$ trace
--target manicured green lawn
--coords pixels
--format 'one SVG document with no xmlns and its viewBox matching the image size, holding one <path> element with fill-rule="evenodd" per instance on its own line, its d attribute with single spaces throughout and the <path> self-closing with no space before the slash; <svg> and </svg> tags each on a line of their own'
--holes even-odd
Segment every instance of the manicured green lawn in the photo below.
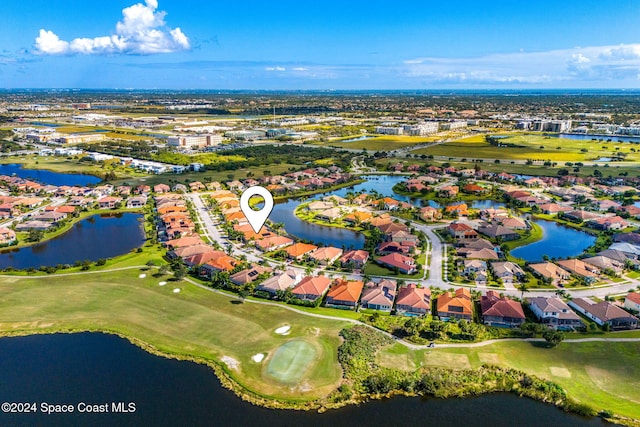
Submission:
<svg viewBox="0 0 640 427">
<path fill-rule="evenodd" d="M 640 368 L 637 357 L 640 350 L 640 342 L 624 343 L 602 342 L 574 343 L 563 343 L 554 349 L 547 348 L 541 343 L 517 342 L 502 342 L 481 347 L 471 348 L 438 348 L 426 350 L 412 351 L 396 344 L 380 352 L 378 362 L 387 367 L 421 365 L 454 368 L 476 368 L 485 363 L 511 367 L 555 382 L 564 388 L 570 397 L 578 401 L 592 406 L 598 410 L 607 409 L 620 415 L 639 419 L 640 415 Z"/>
<path fill-rule="evenodd" d="M 500 147 L 491 145 L 484 141 L 484 137 L 475 136 L 454 141 L 443 144 L 416 150 L 413 154 L 470 158 L 503 159 L 525 160 L 529 159 L 538 160 L 547 160 L 559 162 L 571 162 L 595 160 L 601 157 L 611 157 L 621 153 L 627 153 L 626 161 L 640 161 L 640 154 L 631 151 L 634 146 L 628 143 L 610 142 L 600 142 L 588 140 L 577 140 L 562 138 L 547 137 L 541 134 L 517 134 L 501 140 L 505 144 L 513 144 L 513 147 Z"/>
<path fill-rule="evenodd" d="M 361 140 L 348 142 L 344 142 L 340 140 L 335 140 L 323 144 L 332 147 L 352 149 L 365 149 L 369 151 L 389 151 L 435 141 L 442 138 L 440 137 L 426 137 L 401 136 L 373 136 L 372 138 Z"/>
<path fill-rule="evenodd" d="M 105 173 L 111 171 L 115 172 L 118 177 L 142 177 L 147 175 L 126 167 L 117 165 L 115 161 L 102 163 L 81 162 L 77 159 L 69 159 L 65 157 L 45 156 L 8 156 L 0 159 L 0 163 L 5 164 L 22 164 L 25 169 L 41 169 L 61 173 L 65 173 L 88 174 L 103 177 Z"/>
<path fill-rule="evenodd" d="M 312 399 L 325 396 L 337 386 L 342 373 L 336 359 L 336 351 L 339 344 L 338 333 L 346 323 L 301 315 L 285 309 L 246 302 L 241 304 L 234 298 L 208 291 L 186 282 L 173 282 L 167 277 L 154 278 L 151 270 L 134 269 L 114 272 L 69 276 L 50 276 L 46 278 L 14 277 L 0 277 L 0 335 L 86 330 L 115 332 L 148 344 L 158 351 L 183 357 L 192 357 L 219 364 L 224 355 L 240 363 L 236 369 L 225 367 L 226 371 L 243 386 L 261 395 L 296 401 Z M 303 389 L 282 383 L 265 374 L 267 362 L 276 349 L 290 340 L 303 340 L 312 344 L 316 352 L 313 360 L 299 377 L 299 384 L 309 384 Z M 276 335 L 273 330 L 285 324 L 291 327 L 290 336 Z M 265 353 L 266 359 L 259 364 L 250 358 L 257 353 Z M 111 266 L 123 266 L 135 260 L 130 259 Z M 168 282 L 163 286 L 158 285 L 162 281 Z"/>
</svg>

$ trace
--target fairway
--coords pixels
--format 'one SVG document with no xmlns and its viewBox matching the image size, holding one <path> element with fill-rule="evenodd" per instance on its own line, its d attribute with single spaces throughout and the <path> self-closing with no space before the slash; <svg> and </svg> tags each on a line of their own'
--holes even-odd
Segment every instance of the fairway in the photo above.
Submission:
<svg viewBox="0 0 640 427">
<path fill-rule="evenodd" d="M 369 151 L 389 151 L 423 144 L 441 139 L 441 137 L 429 137 L 425 136 L 421 137 L 407 136 L 376 136 L 366 139 L 346 142 L 339 140 L 330 141 L 324 144 L 325 145 L 333 147 L 351 149 L 365 149 Z"/>
<path fill-rule="evenodd" d="M 396 344 L 380 351 L 375 359 L 383 366 L 390 368 L 404 364 L 407 357 L 411 355 L 422 357 L 426 366 L 443 367 L 455 369 L 477 368 L 484 364 L 495 364 L 516 369 L 555 382 L 568 392 L 569 397 L 579 402 L 587 404 L 598 410 L 607 409 L 624 416 L 640 419 L 640 365 L 637 358 L 640 353 L 640 342 L 602 342 L 562 343 L 556 348 L 550 349 L 541 343 L 506 341 L 479 347 L 439 348 L 413 351 Z"/>
<path fill-rule="evenodd" d="M 299 340 L 294 340 L 286 343 L 278 348 L 272 357 L 268 365 L 267 374 L 281 382 L 287 384 L 298 384 L 302 379 L 305 372 L 307 371 L 317 352 L 313 346 L 305 341 Z"/>
<path fill-rule="evenodd" d="M 540 134 L 517 134 L 500 139 L 501 143 L 509 146 L 494 146 L 485 141 L 484 136 L 474 136 L 430 147 L 414 150 L 412 154 L 442 156 L 457 158 L 470 158 L 516 160 L 533 160 L 562 162 L 593 161 L 603 158 L 610 158 L 624 153 L 627 161 L 635 162 L 640 161 L 640 156 L 636 150 L 634 144 L 627 143 L 571 139 L 551 137 Z"/>
<path fill-rule="evenodd" d="M 245 389 L 262 396 L 290 402 L 308 401 L 324 397 L 337 387 L 341 378 L 341 370 L 335 355 L 340 343 L 338 333 L 347 323 L 315 318 L 299 314 L 280 307 L 246 302 L 239 304 L 236 297 L 219 294 L 184 281 L 174 282 L 168 277 L 157 277 L 145 268 L 133 268 L 127 270 L 66 276 L 47 276 L 40 279 L 27 277 L 0 277 L 0 331 L 2 335 L 83 331 L 101 331 L 121 334 L 154 351 L 182 358 L 192 358 L 217 365 Z M 276 369 L 288 382 L 301 377 L 305 386 L 292 389 L 290 383 L 285 384 L 264 373 L 265 363 L 256 363 L 251 357 L 262 352 L 272 354 Z M 272 332 L 284 324 L 291 325 L 291 333 L 285 338 Z M 277 357 L 275 350 L 288 340 L 300 343 L 292 346 L 292 354 L 285 346 Z M 289 360 L 293 361 L 293 366 L 288 367 Z"/>
</svg>

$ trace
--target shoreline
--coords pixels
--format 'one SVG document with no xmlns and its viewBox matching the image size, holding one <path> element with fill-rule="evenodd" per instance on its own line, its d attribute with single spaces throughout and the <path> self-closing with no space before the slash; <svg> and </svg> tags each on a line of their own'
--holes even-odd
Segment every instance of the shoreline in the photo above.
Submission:
<svg viewBox="0 0 640 427">
<path fill-rule="evenodd" d="M 122 339 L 152 355 L 172 360 L 185 361 L 208 366 L 213 372 L 222 387 L 234 393 L 235 396 L 252 405 L 270 409 L 294 411 L 316 411 L 321 414 L 327 411 L 374 401 L 400 397 L 426 397 L 434 399 L 461 399 L 497 393 L 507 393 L 531 399 L 535 401 L 551 405 L 563 411 L 587 418 L 600 418 L 605 421 L 618 423 L 622 425 L 634 427 L 640 426 L 640 420 L 614 415 L 608 418 L 602 417 L 600 413 L 586 415 L 577 410 L 584 410 L 581 404 L 568 395 L 562 400 L 553 401 L 538 393 L 520 388 L 514 388 L 508 389 L 497 382 L 492 386 L 482 390 L 470 389 L 457 392 L 451 395 L 447 394 L 441 395 L 396 389 L 383 393 L 356 394 L 348 399 L 335 401 L 324 401 L 319 399 L 299 402 L 287 401 L 261 395 L 247 388 L 229 374 L 223 364 L 213 360 L 160 350 L 152 344 L 132 336 L 127 335 L 116 330 L 100 329 L 79 329 L 71 328 L 65 329 L 44 331 L 26 330 L 11 332 L 4 331 L 0 332 L 0 338 L 12 338 L 28 336 L 91 333 L 117 336 Z M 487 365 L 484 369 L 495 369 L 500 372 L 504 371 L 505 377 L 515 372 L 528 375 L 521 371 L 491 365 Z M 437 368 L 453 374 L 465 372 L 446 368 Z M 538 379 L 558 387 L 563 390 L 560 386 L 550 381 Z M 338 389 L 323 398 L 330 399 Z M 341 383 L 345 384 L 344 376 Z"/>
</svg>

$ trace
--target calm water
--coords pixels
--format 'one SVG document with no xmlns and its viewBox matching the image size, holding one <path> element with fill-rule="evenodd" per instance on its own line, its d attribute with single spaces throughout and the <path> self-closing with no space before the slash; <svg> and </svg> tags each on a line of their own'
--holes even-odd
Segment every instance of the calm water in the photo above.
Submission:
<svg viewBox="0 0 640 427">
<path fill-rule="evenodd" d="M 108 426 L 146 425 L 163 426 L 385 426 L 429 425 L 446 427 L 557 426 L 605 426 L 600 419 L 586 419 L 565 413 L 552 406 L 508 394 L 495 394 L 476 398 L 441 400 L 436 399 L 400 398 L 365 403 L 323 413 L 274 410 L 252 406 L 221 386 L 210 368 L 195 363 L 168 359 L 149 354 L 119 337 L 101 334 L 83 333 L 0 338 L 0 402 L 30 402 L 56 404 L 135 402 L 136 412 L 127 414 L 0 414 L 3 425 L 20 426 L 73 426 L 77 425 Z"/>
<path fill-rule="evenodd" d="M 365 240 L 364 235 L 345 229 L 323 226 L 306 222 L 301 220 L 295 216 L 294 210 L 300 203 L 299 201 L 291 200 L 285 203 L 279 203 L 275 205 L 270 216 L 270 221 L 285 223 L 285 228 L 288 233 L 299 238 L 330 246 L 359 249 L 363 248 Z"/>
<path fill-rule="evenodd" d="M 68 174 L 53 172 L 45 170 L 25 169 L 19 164 L 2 164 L 0 167 L 0 175 L 15 175 L 22 178 L 32 180 L 44 184 L 59 186 L 67 185 L 70 186 L 83 186 L 100 183 L 102 179 L 92 175 L 78 174 Z"/>
<path fill-rule="evenodd" d="M 510 252 L 515 257 L 523 258 L 526 261 L 542 261 L 544 254 L 551 258 L 565 258 L 580 255 L 583 251 L 594 243 L 597 238 L 584 232 L 572 229 L 551 221 L 541 220 L 532 221 L 543 229 L 544 234 L 542 239 L 534 243 L 516 249 Z"/>
<path fill-rule="evenodd" d="M 49 241 L 16 250 L 0 253 L 0 268 L 13 267 L 19 269 L 44 266 L 54 266 L 60 264 L 72 264 L 77 261 L 87 260 L 92 261 L 109 258 L 121 255 L 141 246 L 145 240 L 145 234 L 140 219 L 144 217 L 139 214 L 125 213 L 113 216 L 106 216 L 96 215 L 85 219 L 77 223 L 67 232 Z"/>
<path fill-rule="evenodd" d="M 580 140 L 596 140 L 601 139 L 605 141 L 609 140 L 617 142 L 640 142 L 640 136 L 625 136 L 603 135 L 598 135 L 576 134 L 558 134 L 560 138 Z"/>
<path fill-rule="evenodd" d="M 363 247 L 365 239 L 363 235 L 348 230 L 307 223 L 297 218 L 293 212 L 300 202 L 295 200 L 290 200 L 275 205 L 270 217 L 271 221 L 284 223 L 287 232 L 297 237 L 326 245 L 358 249 Z M 348 192 L 358 193 L 362 192 L 370 194 L 378 193 L 381 197 L 389 197 L 419 206 L 430 206 L 438 208 L 443 206 L 432 200 L 420 200 L 397 194 L 392 189 L 394 185 L 407 179 L 407 176 L 391 175 L 369 175 L 361 177 L 367 181 L 348 188 L 343 188 L 332 192 L 315 195 L 310 199 L 320 199 L 328 195 L 335 195 L 346 198 Z M 488 200 L 478 200 L 471 202 L 471 207 L 480 209 L 505 207 L 504 203 Z"/>
</svg>

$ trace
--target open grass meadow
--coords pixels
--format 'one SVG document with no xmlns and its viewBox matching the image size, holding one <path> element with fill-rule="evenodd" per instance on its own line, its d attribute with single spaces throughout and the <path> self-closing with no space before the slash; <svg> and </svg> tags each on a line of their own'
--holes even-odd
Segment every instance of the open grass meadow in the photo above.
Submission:
<svg viewBox="0 0 640 427">
<path fill-rule="evenodd" d="M 347 323 L 305 316 L 282 308 L 245 302 L 203 289 L 185 281 L 175 282 L 166 277 L 153 277 L 153 270 L 136 268 L 105 273 L 36 277 L 0 276 L 0 334 L 6 335 L 82 331 L 101 331 L 117 333 L 148 345 L 154 350 L 177 357 L 194 358 L 218 364 L 235 380 L 245 388 L 259 395 L 287 401 L 307 401 L 325 396 L 338 386 L 342 374 L 336 354 L 339 343 L 338 333 Z M 304 343 L 304 357 L 296 358 L 296 367 L 290 372 L 286 372 L 287 346 L 279 358 L 275 356 L 283 345 L 291 341 Z M 285 325 L 291 326 L 289 335 L 277 335 L 274 330 Z M 267 369 L 272 363 L 282 377 L 267 374 Z M 260 353 L 265 358 L 259 363 L 251 358 Z M 139 260 L 121 261 L 123 266 Z"/>
<path fill-rule="evenodd" d="M 564 343 L 553 349 L 546 348 L 544 343 L 507 341 L 474 348 L 438 348 L 414 351 L 398 344 L 382 349 L 377 356 L 378 362 L 385 367 L 411 370 L 421 366 L 436 366 L 457 369 L 476 368 L 484 364 L 503 366 L 512 368 L 553 381 L 563 387 L 572 399 L 591 406 L 597 410 L 609 410 L 623 416 L 640 419 L 640 365 L 637 360 L 640 349 L 640 342 L 621 343 L 607 342 Z"/>
<path fill-rule="evenodd" d="M 400 135 L 398 136 L 372 136 L 371 138 L 353 141 L 335 140 L 330 141 L 324 144 L 331 147 L 351 149 L 356 149 L 360 150 L 365 149 L 369 151 L 390 151 L 402 148 L 405 148 L 436 141 L 442 138 L 441 137 L 417 136 L 406 136 Z"/>
<path fill-rule="evenodd" d="M 630 143 L 583 140 L 577 140 L 551 137 L 540 134 L 517 134 L 508 136 L 500 140 L 501 143 L 512 146 L 499 147 L 489 144 L 483 135 L 477 135 L 442 144 L 415 150 L 414 154 L 424 155 L 445 156 L 460 158 L 480 158 L 485 159 L 536 160 L 558 162 L 570 162 L 593 161 L 598 159 L 615 157 L 621 153 L 626 154 L 626 161 L 636 162 L 640 161 L 640 149 L 636 151 L 637 145 Z"/>
</svg>

